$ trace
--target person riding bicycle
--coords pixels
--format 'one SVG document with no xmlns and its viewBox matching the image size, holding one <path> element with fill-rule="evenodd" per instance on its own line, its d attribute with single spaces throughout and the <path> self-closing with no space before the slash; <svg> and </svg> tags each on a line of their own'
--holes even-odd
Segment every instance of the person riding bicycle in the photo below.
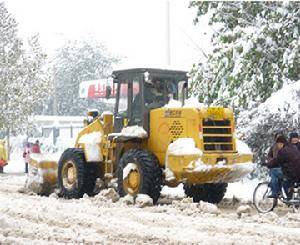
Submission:
<svg viewBox="0 0 300 245">
<path fill-rule="evenodd" d="M 283 175 L 281 167 L 277 167 L 275 168 L 270 168 L 269 170 L 269 174 L 271 178 L 270 185 L 272 192 L 272 196 L 277 196 L 280 192 L 282 184 Z M 277 157 L 279 149 L 277 145 L 276 141 L 278 137 L 283 135 L 284 134 L 280 132 L 276 132 L 274 136 L 274 144 L 271 146 L 267 155 L 267 158 L 268 162 Z"/>
<path fill-rule="evenodd" d="M 278 136 L 276 140 L 276 144 L 279 150 L 277 156 L 266 163 L 266 166 L 271 169 L 281 167 L 283 175 L 279 177 L 287 177 L 289 181 L 294 182 L 300 182 L 300 153 L 295 145 L 291 144 L 287 140 L 284 136 L 280 135 L 281 136 Z M 271 196 L 268 197 L 272 198 L 278 198 L 278 197 L 280 193 L 280 186 L 276 185 L 277 186 L 271 186 L 272 192 Z M 285 189 L 287 189 L 287 186 L 285 186 Z"/>
</svg>

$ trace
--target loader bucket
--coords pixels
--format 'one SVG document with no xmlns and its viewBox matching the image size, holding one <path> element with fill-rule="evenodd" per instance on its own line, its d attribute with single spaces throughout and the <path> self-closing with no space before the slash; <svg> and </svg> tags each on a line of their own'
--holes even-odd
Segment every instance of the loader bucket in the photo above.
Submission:
<svg viewBox="0 0 300 245">
<path fill-rule="evenodd" d="M 52 193 L 56 187 L 57 179 L 57 167 L 59 155 L 55 154 L 49 154 L 31 153 L 29 161 L 29 170 L 28 177 L 26 183 L 26 187 L 32 191 L 38 194 L 44 195 L 48 195 Z"/>
<path fill-rule="evenodd" d="M 255 166 L 252 162 L 252 154 L 222 154 L 221 158 L 219 154 L 205 154 L 200 158 L 196 156 L 186 155 L 179 156 L 177 155 L 168 155 L 168 167 L 173 173 L 177 180 L 191 184 L 216 183 L 226 183 L 235 182 L 240 180 L 253 171 Z"/>
</svg>

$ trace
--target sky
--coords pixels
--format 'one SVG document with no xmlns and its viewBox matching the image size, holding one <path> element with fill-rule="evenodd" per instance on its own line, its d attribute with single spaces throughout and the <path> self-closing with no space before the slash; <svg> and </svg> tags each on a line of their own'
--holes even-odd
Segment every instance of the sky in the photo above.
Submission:
<svg viewBox="0 0 300 245">
<path fill-rule="evenodd" d="M 56 49 L 63 45 L 67 40 L 75 40 L 93 38 L 106 47 L 110 53 L 122 58 L 122 62 L 113 68 L 154 67 L 167 67 L 166 40 L 167 0 L 45 0 L 4 0 L 9 11 L 17 20 L 21 37 L 26 38 L 38 33 L 40 37 L 40 41 L 46 52 L 51 57 Z M 207 54 L 211 49 L 210 40 L 211 31 L 207 24 L 207 20 L 203 18 L 199 25 L 194 26 L 193 21 L 196 11 L 188 8 L 189 0 L 169 0 L 170 6 L 170 42 L 171 68 L 189 70 L 193 64 L 204 59 L 201 49 Z"/>
</svg>

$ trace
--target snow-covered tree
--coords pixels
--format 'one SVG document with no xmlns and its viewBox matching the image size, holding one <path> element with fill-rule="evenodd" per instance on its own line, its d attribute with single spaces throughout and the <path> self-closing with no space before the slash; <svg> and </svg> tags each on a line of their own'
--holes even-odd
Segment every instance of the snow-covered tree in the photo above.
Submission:
<svg viewBox="0 0 300 245">
<path fill-rule="evenodd" d="M 88 41 L 84 40 L 78 41 L 68 41 L 65 46 L 58 50 L 55 58 L 54 71 L 54 77 L 56 85 L 57 111 L 58 115 L 86 115 L 87 108 L 95 108 L 99 110 L 104 110 L 108 109 L 106 104 L 96 99 L 92 99 L 88 100 L 79 98 L 79 85 L 81 81 L 94 80 L 106 77 L 112 72 L 112 64 L 117 62 L 118 59 L 109 55 L 104 47 L 96 42 L 92 38 Z"/>
<path fill-rule="evenodd" d="M 26 48 L 22 41 L 18 36 L 17 23 L 8 11 L 3 3 L 0 2 L 0 88 L 0 132 L 9 129 L 13 131 L 24 129 L 28 122 L 28 116 L 32 114 L 37 107 L 43 102 L 49 91 L 49 80 L 43 67 L 45 62 L 46 57 L 41 48 L 38 41 L 38 36 L 35 36 L 29 39 Z"/>
<path fill-rule="evenodd" d="M 270 97 L 263 103 L 259 105 L 253 105 L 253 107 L 240 113 L 237 122 L 238 127 L 237 131 L 238 137 L 246 142 L 253 151 L 255 158 L 255 162 L 260 163 L 264 161 L 265 155 L 272 144 L 274 144 L 274 134 L 277 132 L 282 132 L 287 138 L 290 132 L 299 132 L 300 128 L 300 81 L 285 86 Z"/>
<path fill-rule="evenodd" d="M 198 10 L 195 23 L 202 24 L 198 22 L 200 16 L 207 15 L 214 32 L 212 37 L 213 53 L 209 54 L 207 61 L 202 64 L 195 65 L 192 70 L 193 82 L 191 90 L 193 94 L 198 96 L 201 101 L 211 102 L 212 101 L 216 104 L 221 104 L 229 105 L 236 108 L 247 108 L 249 104 L 257 102 L 263 102 L 274 92 L 281 88 L 284 83 L 292 83 L 300 79 L 300 3 L 287 1 L 281 2 L 250 2 L 246 1 L 236 2 L 215 2 L 191 1 L 191 7 Z"/>
</svg>

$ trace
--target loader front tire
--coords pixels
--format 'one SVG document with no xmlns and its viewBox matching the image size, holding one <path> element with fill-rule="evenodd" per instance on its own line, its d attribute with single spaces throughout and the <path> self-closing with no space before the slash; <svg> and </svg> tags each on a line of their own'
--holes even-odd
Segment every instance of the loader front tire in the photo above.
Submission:
<svg viewBox="0 0 300 245">
<path fill-rule="evenodd" d="M 84 154 L 82 149 L 74 148 L 70 148 L 65 150 L 60 159 L 58 163 L 58 187 L 60 191 L 60 195 L 65 198 L 69 199 L 74 198 L 81 198 L 85 192 L 86 193 L 92 196 L 95 185 L 96 179 L 96 175 L 93 170 L 92 165 L 86 162 Z"/>
<path fill-rule="evenodd" d="M 226 183 L 218 183 L 214 184 L 204 184 L 188 185 L 184 185 L 184 189 L 185 193 L 188 197 L 192 197 L 194 202 L 204 201 L 206 202 L 213 203 L 215 204 L 220 202 L 223 198 L 226 192 L 228 184 Z"/>
<path fill-rule="evenodd" d="M 118 192 L 120 196 L 124 196 L 128 194 L 135 196 L 140 193 L 142 194 L 146 194 L 152 198 L 154 204 L 157 202 L 159 197 L 162 186 L 162 171 L 159 165 L 159 162 L 156 156 L 152 153 L 148 151 L 139 149 L 131 149 L 122 156 L 119 163 L 118 168 Z M 123 179 L 123 175 L 126 171 L 126 175 Z"/>
</svg>

